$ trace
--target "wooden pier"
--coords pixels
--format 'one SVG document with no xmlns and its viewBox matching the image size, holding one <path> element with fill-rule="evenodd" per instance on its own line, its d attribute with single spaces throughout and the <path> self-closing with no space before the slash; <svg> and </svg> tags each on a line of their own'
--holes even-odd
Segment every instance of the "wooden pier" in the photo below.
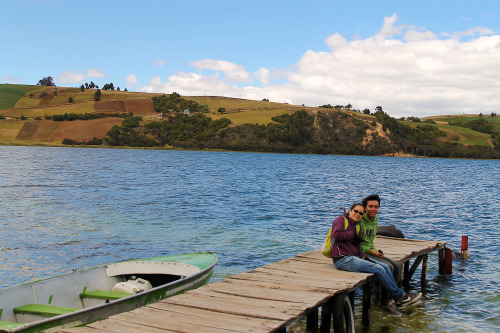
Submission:
<svg viewBox="0 0 500 333">
<path fill-rule="evenodd" d="M 331 260 L 321 255 L 320 251 L 311 251 L 240 274 L 164 300 L 132 311 L 115 315 L 105 320 L 79 327 L 59 330 L 66 333 L 138 332 L 286 332 L 286 327 L 303 318 L 307 318 L 307 331 L 330 332 L 332 313 L 335 319 L 334 300 L 363 286 L 363 325 L 369 326 L 369 310 L 371 298 L 371 288 L 367 282 L 373 278 L 373 274 L 355 273 L 336 270 Z M 403 282 L 407 283 L 421 263 L 421 281 L 425 284 L 427 268 L 427 256 L 430 252 L 444 249 L 445 243 L 441 242 L 391 238 L 378 235 L 375 241 L 376 246 L 384 250 L 385 255 L 403 263 Z M 321 308 L 321 320 L 319 316 L 319 308 Z M 410 261 L 414 258 L 410 268 Z"/>
</svg>

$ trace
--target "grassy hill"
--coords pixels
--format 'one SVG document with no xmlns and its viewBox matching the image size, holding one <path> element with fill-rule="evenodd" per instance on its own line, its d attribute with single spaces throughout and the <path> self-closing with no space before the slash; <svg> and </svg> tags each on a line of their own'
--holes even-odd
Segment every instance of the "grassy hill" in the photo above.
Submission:
<svg viewBox="0 0 500 333">
<path fill-rule="evenodd" d="M 398 125 L 410 127 L 416 132 L 398 140 L 387 126 L 392 122 L 385 122 L 380 118 L 350 110 L 342 110 L 308 107 L 271 102 L 212 96 L 184 96 L 183 98 L 208 106 L 209 113 L 204 114 L 214 121 L 229 119 L 231 123 L 228 128 L 236 128 L 236 131 L 224 131 L 232 134 L 232 141 L 228 148 L 233 149 L 244 141 L 244 147 L 256 145 L 259 139 L 251 134 L 263 127 L 278 123 L 272 119 L 282 115 L 293 115 L 300 110 L 304 110 L 316 118 L 312 124 L 315 128 L 314 141 L 324 147 L 331 146 L 335 141 L 365 146 L 376 143 L 383 148 L 372 149 L 371 154 L 377 151 L 387 152 L 390 146 L 399 146 L 402 152 L 418 151 L 410 141 L 415 141 L 417 145 L 427 142 L 425 135 L 432 132 L 427 126 L 432 126 L 439 135 L 431 140 L 467 147 L 477 146 L 487 148 L 494 147 L 494 133 L 486 133 L 466 127 L 469 122 L 480 119 L 491 124 L 494 132 L 500 133 L 500 117 L 470 115 L 429 117 L 420 122 L 397 120 Z M 81 120 L 56 122 L 47 118 L 67 114 L 74 114 L 130 112 L 141 117 L 140 127 L 159 119 L 151 101 L 152 97 L 162 95 L 148 93 L 101 90 L 101 102 L 94 101 L 95 89 L 86 89 L 82 92 L 79 88 L 0 84 L 0 144 L 19 144 L 28 145 L 37 144 L 60 145 L 65 138 L 78 141 L 87 141 L 93 138 L 103 138 L 112 127 L 123 122 L 121 118 L 107 118 L 88 121 Z M 361 143 L 351 138 L 354 132 L 348 132 L 348 128 L 355 128 L 364 137 Z M 397 126 L 393 121 L 391 130 L 398 132 Z M 228 146 L 227 137 L 223 140 Z M 277 124 L 283 128 L 286 124 Z M 251 143 L 249 137 L 254 137 Z M 323 115 L 328 115 L 328 120 Z"/>
<path fill-rule="evenodd" d="M 16 102 L 21 98 L 28 92 L 37 90 L 41 88 L 40 86 L 23 85 L 7 84 L 0 84 L 0 110 L 5 109 L 11 108 L 15 107 Z"/>
</svg>

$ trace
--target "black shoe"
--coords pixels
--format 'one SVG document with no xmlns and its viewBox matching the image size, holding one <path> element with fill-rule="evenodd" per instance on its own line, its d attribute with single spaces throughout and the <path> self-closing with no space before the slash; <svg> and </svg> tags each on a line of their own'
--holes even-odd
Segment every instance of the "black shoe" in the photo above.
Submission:
<svg viewBox="0 0 500 333">
<path fill-rule="evenodd" d="M 397 302 L 397 305 L 400 306 L 406 306 L 414 303 L 420 299 L 422 295 L 422 293 L 418 292 L 414 293 L 405 293 L 402 299 Z"/>
<path fill-rule="evenodd" d="M 399 317 L 403 315 L 403 314 L 397 307 L 394 301 L 392 299 L 387 305 L 383 305 L 382 310 L 391 315 Z"/>
</svg>

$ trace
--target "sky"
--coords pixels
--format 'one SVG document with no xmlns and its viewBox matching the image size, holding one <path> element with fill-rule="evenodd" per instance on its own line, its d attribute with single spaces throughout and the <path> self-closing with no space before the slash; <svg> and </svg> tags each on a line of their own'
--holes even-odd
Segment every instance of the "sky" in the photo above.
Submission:
<svg viewBox="0 0 500 333">
<path fill-rule="evenodd" d="M 163 0 L 121 1 L 23 0 L 0 0 L 0 83 L 35 84 L 44 77 L 51 76 L 58 87 L 78 87 L 83 83 L 92 81 L 101 87 L 106 83 L 131 91 L 166 93 L 176 92 L 184 96 L 223 96 L 310 106 L 351 104 L 354 109 L 374 111 L 378 105 L 392 117 L 398 117 L 480 113 L 487 114 L 500 112 L 500 1 L 427 0 L 415 1 L 265 0 Z"/>
</svg>

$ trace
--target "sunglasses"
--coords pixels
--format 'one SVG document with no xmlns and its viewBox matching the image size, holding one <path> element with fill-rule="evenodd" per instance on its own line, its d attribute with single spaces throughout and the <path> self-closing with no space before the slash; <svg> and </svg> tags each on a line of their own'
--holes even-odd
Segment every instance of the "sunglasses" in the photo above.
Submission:
<svg viewBox="0 0 500 333">
<path fill-rule="evenodd" d="M 362 216 L 364 213 L 365 212 L 359 211 L 354 209 L 353 211 L 358 214 Z"/>
</svg>

